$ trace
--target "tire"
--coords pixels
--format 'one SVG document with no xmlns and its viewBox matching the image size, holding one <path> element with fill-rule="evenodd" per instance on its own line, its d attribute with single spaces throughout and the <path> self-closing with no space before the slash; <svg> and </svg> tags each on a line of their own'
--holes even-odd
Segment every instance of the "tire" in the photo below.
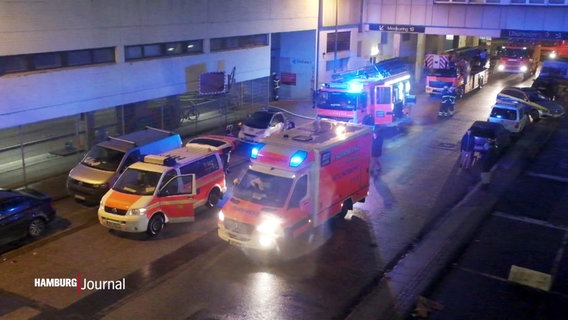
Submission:
<svg viewBox="0 0 568 320">
<path fill-rule="evenodd" d="M 153 237 L 154 236 L 158 235 L 163 229 L 165 224 L 165 220 L 164 216 L 160 213 L 158 213 L 153 215 L 148 224 L 147 230 L 147 234 Z"/>
<path fill-rule="evenodd" d="M 348 199 L 344 201 L 341 209 L 339 217 L 343 218 L 347 215 L 348 211 L 353 209 L 353 204 L 351 199 Z"/>
<path fill-rule="evenodd" d="M 535 123 L 539 121 L 540 119 L 539 114 L 537 110 L 532 110 L 532 112 L 531 110 L 529 114 L 531 121 L 531 122 Z"/>
<path fill-rule="evenodd" d="M 216 206 L 221 198 L 221 193 L 219 189 L 217 188 L 215 188 L 211 190 L 208 196 L 207 201 L 205 205 L 210 208 Z"/>
<path fill-rule="evenodd" d="M 28 226 L 28 235 L 32 238 L 37 238 L 41 237 L 44 233 L 46 229 L 46 223 L 44 219 L 42 218 L 36 218 L 32 220 Z"/>
</svg>

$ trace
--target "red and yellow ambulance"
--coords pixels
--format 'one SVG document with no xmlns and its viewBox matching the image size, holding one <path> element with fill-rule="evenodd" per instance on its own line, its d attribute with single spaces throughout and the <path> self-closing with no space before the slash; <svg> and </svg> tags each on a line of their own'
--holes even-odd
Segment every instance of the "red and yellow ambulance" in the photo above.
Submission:
<svg viewBox="0 0 568 320">
<path fill-rule="evenodd" d="M 315 120 L 309 123 L 266 138 L 263 143 L 253 148 L 251 152 L 251 164 L 244 174 L 235 185 L 232 196 L 219 213 L 218 228 L 218 236 L 231 244 L 253 249 L 279 249 L 282 242 L 306 234 L 319 227 L 338 214 L 346 214 L 356 202 L 363 201 L 367 195 L 370 181 L 369 170 L 371 155 L 372 133 L 371 126 L 327 120 Z"/>
<path fill-rule="evenodd" d="M 196 208 L 205 205 L 211 207 L 216 205 L 226 191 L 225 171 L 218 151 L 196 146 L 185 146 L 160 155 L 149 155 L 144 157 L 144 161 L 135 163 L 128 167 L 120 176 L 112 188 L 103 196 L 98 211 L 99 221 L 103 226 L 113 229 L 128 232 L 145 232 L 153 236 L 159 233 L 166 223 L 171 223 L 193 221 Z"/>
</svg>

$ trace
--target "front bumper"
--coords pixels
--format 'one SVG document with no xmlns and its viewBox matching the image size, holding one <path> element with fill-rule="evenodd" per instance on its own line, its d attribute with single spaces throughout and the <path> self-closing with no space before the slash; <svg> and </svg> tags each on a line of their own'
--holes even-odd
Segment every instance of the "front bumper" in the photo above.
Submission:
<svg viewBox="0 0 568 320">
<path fill-rule="evenodd" d="M 118 215 L 106 212 L 104 209 L 99 209 L 98 214 L 100 224 L 108 228 L 121 231 L 135 233 L 146 232 L 148 225 L 149 220 L 146 215 L 135 216 L 127 215 Z"/>
</svg>

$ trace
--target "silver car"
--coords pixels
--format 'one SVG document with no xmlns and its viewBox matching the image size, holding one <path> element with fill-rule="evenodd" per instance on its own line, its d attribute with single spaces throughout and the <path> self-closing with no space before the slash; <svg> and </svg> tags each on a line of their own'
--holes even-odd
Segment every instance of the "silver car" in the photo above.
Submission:
<svg viewBox="0 0 568 320">
<path fill-rule="evenodd" d="M 509 101 L 507 102 L 516 101 L 522 103 L 531 108 L 531 112 L 529 114 L 533 121 L 537 121 L 541 118 L 548 117 L 556 118 L 564 116 L 565 112 L 564 107 L 560 104 L 551 100 L 547 97 L 539 90 L 537 88 L 525 87 L 505 87 L 497 96 L 497 101 Z"/>
</svg>

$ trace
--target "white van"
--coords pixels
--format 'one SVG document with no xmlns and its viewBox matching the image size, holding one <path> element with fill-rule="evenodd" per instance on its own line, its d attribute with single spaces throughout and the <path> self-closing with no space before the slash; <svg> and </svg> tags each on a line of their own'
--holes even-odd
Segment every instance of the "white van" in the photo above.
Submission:
<svg viewBox="0 0 568 320">
<path fill-rule="evenodd" d="M 489 122 L 500 123 L 509 131 L 514 135 L 520 135 L 525 128 L 530 122 L 526 106 L 524 104 L 515 102 L 498 102 L 492 106 L 488 120 Z"/>
<path fill-rule="evenodd" d="M 103 196 L 98 211 L 99 221 L 104 227 L 126 232 L 146 232 L 152 236 L 157 235 L 163 228 L 166 223 L 177 223 L 195 221 L 195 209 L 202 206 L 212 207 L 216 205 L 223 196 L 227 189 L 223 163 L 217 150 L 210 150 L 194 144 L 169 151 L 161 155 L 145 155 L 143 162 L 134 163 L 123 172 L 110 190 Z"/>
<path fill-rule="evenodd" d="M 117 137 L 111 137 L 107 140 L 99 143 L 90 149 L 81 161 L 70 171 L 67 181 L 67 190 L 77 201 L 93 205 L 99 203 L 102 197 L 110 188 L 124 169 L 130 165 L 142 159 L 144 155 L 153 154 L 160 154 L 181 147 L 182 143 L 180 135 L 174 132 L 147 127 L 145 130 L 141 130 Z"/>
</svg>

